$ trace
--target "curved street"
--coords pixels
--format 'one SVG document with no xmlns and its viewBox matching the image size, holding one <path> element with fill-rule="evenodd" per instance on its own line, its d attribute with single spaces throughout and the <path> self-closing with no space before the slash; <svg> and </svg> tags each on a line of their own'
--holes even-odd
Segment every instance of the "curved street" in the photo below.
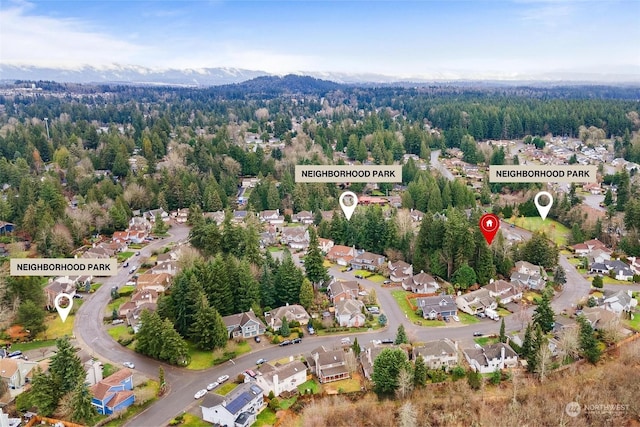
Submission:
<svg viewBox="0 0 640 427">
<path fill-rule="evenodd" d="M 106 279 L 102 287 L 86 301 L 77 313 L 74 332 L 81 345 L 94 355 L 120 366 L 125 361 L 133 361 L 136 366 L 135 372 L 157 379 L 159 365 L 164 367 L 166 381 L 169 387 L 168 393 L 147 409 L 126 423 L 130 426 L 163 426 L 176 416 L 200 401 L 194 401 L 194 393 L 224 373 L 232 378 L 247 369 L 255 368 L 257 359 L 262 358 L 269 360 L 289 356 L 294 350 L 296 355 L 306 353 L 321 345 L 330 346 L 339 344 L 339 336 L 305 336 L 302 343 L 291 346 L 281 347 L 262 342 L 260 349 L 241 356 L 233 360 L 203 371 L 194 371 L 165 364 L 138 354 L 118 344 L 106 333 L 103 322 L 104 310 L 110 299 L 111 286 L 119 286 L 127 281 L 129 275 L 126 269 L 121 269 L 117 275 Z M 392 288 L 385 288 L 365 279 L 354 279 L 353 274 L 339 271 L 339 267 L 332 267 L 329 273 L 341 280 L 357 280 L 363 288 L 375 290 L 381 308 L 389 320 L 386 328 L 357 334 L 361 345 L 373 339 L 395 338 L 397 327 L 403 323 L 410 339 L 420 341 L 447 338 L 461 342 L 463 347 L 473 345 L 473 331 L 488 334 L 498 333 L 500 323 L 484 318 L 478 323 L 469 326 L 453 322 L 443 327 L 422 327 L 412 324 L 405 316 L 391 295 Z M 589 294 L 590 284 L 562 254 L 559 263 L 566 269 L 567 281 L 563 291 L 553 300 L 552 305 L 556 313 L 573 306 L 582 297 Z M 141 250 L 141 257 L 150 255 L 153 250 L 165 246 L 169 243 L 186 241 L 189 227 L 175 225 L 170 229 L 171 237 L 154 241 Z M 505 318 L 506 331 L 521 330 L 525 316 L 514 314 Z M 522 240 L 530 238 L 531 233 L 525 230 L 510 227 L 504 223 L 502 229 L 505 234 L 517 235 Z M 529 307 L 525 315 L 530 317 L 534 307 Z"/>
</svg>

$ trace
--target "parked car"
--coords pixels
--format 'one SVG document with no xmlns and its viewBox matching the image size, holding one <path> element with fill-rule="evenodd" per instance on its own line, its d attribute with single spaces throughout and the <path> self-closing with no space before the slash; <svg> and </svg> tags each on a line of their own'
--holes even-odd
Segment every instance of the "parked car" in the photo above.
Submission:
<svg viewBox="0 0 640 427">
<path fill-rule="evenodd" d="M 218 382 L 214 382 L 209 384 L 208 384 L 206 388 L 207 391 L 210 391 L 214 389 L 219 386 L 219 384 Z"/>
<path fill-rule="evenodd" d="M 123 264 L 123 268 L 124 266 L 125 268 L 129 266 L 129 262 L 127 261 L 126 260 Z"/>
<path fill-rule="evenodd" d="M 260 343 L 261 342 L 261 338 L 259 336 L 255 336 L 254 339 L 254 340 L 256 343 Z"/>
<path fill-rule="evenodd" d="M 83 296 L 78 294 L 74 294 L 73 297 L 74 298 L 79 299 L 83 299 Z"/>
<path fill-rule="evenodd" d="M 194 396 L 195 399 L 199 399 L 203 397 L 207 392 L 207 390 L 206 389 L 202 389 L 197 392 L 196 393 Z"/>
<path fill-rule="evenodd" d="M 140 251 L 136 251 L 135 255 L 138 256 L 140 256 L 141 252 L 140 254 Z"/>
<path fill-rule="evenodd" d="M 356 274 L 355 277 L 359 279 L 364 279 L 364 276 L 359 274 Z"/>
<path fill-rule="evenodd" d="M 298 338 L 293 339 L 292 342 L 294 344 L 300 343 L 302 340 L 302 339 L 298 337 Z"/>
<path fill-rule="evenodd" d="M 283 347 L 281 346 L 286 346 L 291 344 L 293 343 L 289 340 L 286 340 L 282 342 L 278 345 L 280 346 Z"/>
<path fill-rule="evenodd" d="M 263 358 L 261 358 L 257 360 L 256 364 L 259 365 L 260 365 L 267 362 L 267 360 Z"/>
<path fill-rule="evenodd" d="M 389 284 L 392 282 L 390 280 L 386 280 L 382 283 L 385 284 Z"/>
<path fill-rule="evenodd" d="M 124 322 L 124 320 L 122 319 L 116 319 L 112 321 L 112 325 L 116 325 L 123 324 Z"/>
<path fill-rule="evenodd" d="M 346 338 L 342 338 L 341 341 L 342 344 L 347 345 L 351 344 L 351 341 L 349 337 L 344 337 Z"/>
<path fill-rule="evenodd" d="M 22 355 L 23 354 L 22 351 L 18 351 L 20 350 L 9 353 L 7 357 L 10 358 L 20 358 Z"/>
<path fill-rule="evenodd" d="M 308 325 L 308 331 L 310 335 L 314 335 L 315 333 L 315 332 L 314 328 L 310 325 Z"/>
<path fill-rule="evenodd" d="M 229 379 L 229 376 L 227 375 L 223 375 L 221 376 L 216 380 L 221 384 L 225 382 Z"/>
<path fill-rule="evenodd" d="M 375 306 L 372 306 L 367 309 L 370 313 L 374 314 L 378 314 L 379 312 L 379 307 Z"/>
<path fill-rule="evenodd" d="M 474 338 L 475 337 L 478 337 L 484 335 L 480 332 L 477 331 L 473 333 Z"/>
<path fill-rule="evenodd" d="M 460 320 L 458 316 L 456 315 L 452 315 L 451 317 L 454 321 L 459 322 Z"/>
<path fill-rule="evenodd" d="M 394 340 L 392 339 L 382 339 L 381 342 L 383 344 L 393 344 L 394 342 Z"/>
<path fill-rule="evenodd" d="M 123 362 L 123 366 L 125 366 L 127 368 L 131 369 L 135 369 L 135 366 L 133 362 L 125 361 L 127 362 Z"/>
</svg>

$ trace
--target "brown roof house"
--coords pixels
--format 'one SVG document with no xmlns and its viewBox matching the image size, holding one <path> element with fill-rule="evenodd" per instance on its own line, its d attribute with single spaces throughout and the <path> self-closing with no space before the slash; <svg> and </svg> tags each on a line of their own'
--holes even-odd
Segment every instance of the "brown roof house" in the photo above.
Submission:
<svg viewBox="0 0 640 427">
<path fill-rule="evenodd" d="M 305 325 L 309 322 L 310 318 L 309 314 L 306 311 L 301 305 L 296 304 L 288 305 L 280 307 L 265 313 L 265 319 L 269 327 L 271 327 L 274 331 L 278 331 L 282 325 L 282 317 L 286 318 L 289 323 L 295 321 L 301 325 Z"/>
<path fill-rule="evenodd" d="M 365 323 L 366 318 L 363 312 L 365 307 L 363 301 L 352 299 L 346 299 L 338 302 L 335 307 L 335 317 L 340 327 L 363 327 Z"/>
<path fill-rule="evenodd" d="M 308 364 L 316 375 L 320 383 L 326 383 L 343 379 L 350 378 L 350 375 L 345 358 L 346 353 L 343 349 L 327 351 L 323 346 L 311 351 L 311 356 L 308 360 Z"/>
<path fill-rule="evenodd" d="M 422 271 L 418 274 L 406 278 L 402 281 L 402 285 L 403 289 L 410 291 L 414 293 L 422 293 L 426 294 L 431 293 L 436 293 L 440 287 L 434 277 Z"/>
<path fill-rule="evenodd" d="M 364 251 L 360 254 L 356 255 L 350 262 L 351 266 L 355 269 L 374 271 L 385 263 L 385 256 Z"/>
<path fill-rule="evenodd" d="M 326 258 L 331 262 L 339 264 L 337 265 L 345 266 L 349 265 L 350 261 L 356 256 L 356 252 L 355 248 L 341 245 L 334 245 L 327 253 Z"/>
<path fill-rule="evenodd" d="M 138 277 L 136 286 L 137 290 L 152 289 L 159 293 L 164 293 L 171 283 L 172 276 L 166 273 L 156 274 L 145 273 Z"/>
<path fill-rule="evenodd" d="M 393 263 L 389 260 L 388 265 L 390 275 L 389 279 L 393 282 L 401 282 L 409 277 L 413 275 L 413 266 L 403 261 L 397 261 Z"/>
<path fill-rule="evenodd" d="M 495 298 L 499 298 L 501 304 L 506 304 L 522 299 L 522 288 L 518 285 L 514 283 L 510 283 L 503 280 L 497 280 L 493 281 L 484 288 L 488 290 L 490 296 Z"/>
<path fill-rule="evenodd" d="M 310 238 L 308 230 L 304 227 L 284 227 L 281 232 L 281 243 L 286 245 L 293 249 L 305 249 L 308 247 Z"/>
<path fill-rule="evenodd" d="M 355 281 L 342 281 L 333 279 L 327 288 L 327 293 L 332 303 L 335 304 L 342 300 L 351 299 L 357 299 L 359 290 L 359 284 Z"/>
</svg>

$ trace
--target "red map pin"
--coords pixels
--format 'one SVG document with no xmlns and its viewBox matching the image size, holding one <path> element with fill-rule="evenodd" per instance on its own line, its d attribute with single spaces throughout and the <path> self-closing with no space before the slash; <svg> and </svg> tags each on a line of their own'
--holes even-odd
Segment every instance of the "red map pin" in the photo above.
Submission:
<svg viewBox="0 0 640 427">
<path fill-rule="evenodd" d="M 491 244 L 500 226 L 500 220 L 496 215 L 492 214 L 485 214 L 480 218 L 479 225 L 480 229 L 486 240 L 489 245 Z"/>
</svg>

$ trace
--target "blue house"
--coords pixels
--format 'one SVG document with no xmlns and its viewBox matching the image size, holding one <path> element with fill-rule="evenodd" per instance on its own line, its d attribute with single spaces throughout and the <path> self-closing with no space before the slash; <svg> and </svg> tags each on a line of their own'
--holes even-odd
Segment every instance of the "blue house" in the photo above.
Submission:
<svg viewBox="0 0 640 427">
<path fill-rule="evenodd" d="M 133 372 L 129 369 L 122 369 L 99 382 L 90 388 L 90 390 L 93 396 L 92 403 L 100 414 L 108 415 L 126 408 L 134 403 L 135 399 L 133 391 Z"/>
<path fill-rule="evenodd" d="M 0 235 L 5 234 L 11 233 L 14 231 L 15 225 L 11 223 L 3 221 L 0 221 Z"/>
</svg>

